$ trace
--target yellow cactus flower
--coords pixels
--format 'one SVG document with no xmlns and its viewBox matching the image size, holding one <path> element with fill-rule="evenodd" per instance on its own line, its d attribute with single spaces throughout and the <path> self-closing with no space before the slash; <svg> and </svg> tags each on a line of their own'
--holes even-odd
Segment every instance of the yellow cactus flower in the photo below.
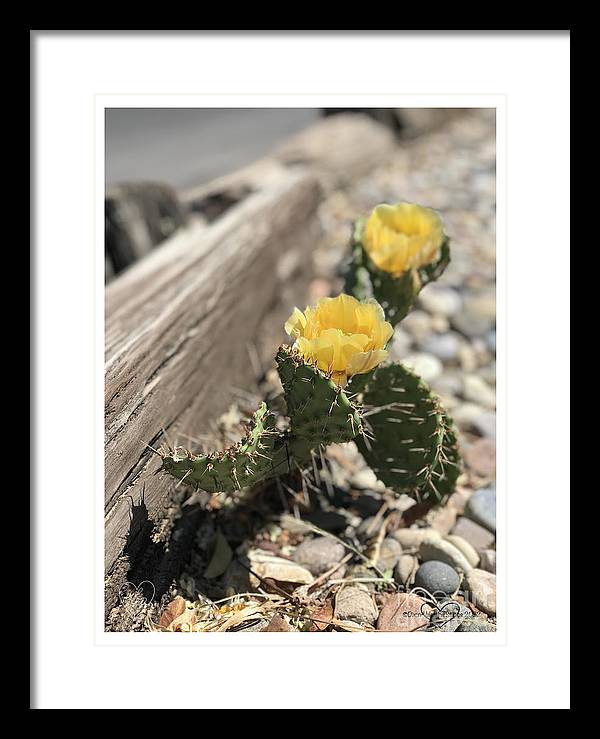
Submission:
<svg viewBox="0 0 600 739">
<path fill-rule="evenodd" d="M 375 300 L 361 302 L 351 296 L 343 294 L 333 298 L 321 298 L 314 307 L 307 307 L 304 313 L 296 307 L 285 325 L 286 332 L 295 339 L 294 346 L 306 362 L 314 364 L 322 371 L 329 374 L 338 385 L 343 386 L 352 375 L 369 372 L 388 357 L 385 347 L 393 332 L 392 326 L 387 322 L 382 308 Z"/>
<path fill-rule="evenodd" d="M 438 257 L 444 238 L 443 226 L 440 218 L 432 209 L 406 202 L 402 202 L 395 205 L 382 204 L 375 207 L 365 225 L 362 240 L 365 249 L 377 267 L 397 277 L 409 270 L 425 266 L 435 261 Z"/>
</svg>

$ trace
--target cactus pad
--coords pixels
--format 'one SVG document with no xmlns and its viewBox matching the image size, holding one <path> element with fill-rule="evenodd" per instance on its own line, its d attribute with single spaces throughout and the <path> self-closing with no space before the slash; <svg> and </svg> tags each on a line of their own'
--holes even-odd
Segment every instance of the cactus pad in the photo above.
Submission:
<svg viewBox="0 0 600 739">
<path fill-rule="evenodd" d="M 190 452 L 178 447 L 163 455 L 162 469 L 176 478 L 209 492 L 229 492 L 255 483 L 269 477 L 287 472 L 289 468 L 283 435 L 275 429 L 275 418 L 267 409 L 266 403 L 262 403 L 254 415 L 246 437 L 241 441 L 223 451 L 202 455 L 194 455 Z"/>
<path fill-rule="evenodd" d="M 314 366 L 305 363 L 295 351 L 287 346 L 281 346 L 276 357 L 279 375 L 284 389 L 290 423 L 291 445 L 297 450 L 306 445 L 311 449 L 323 444 L 345 442 L 355 438 L 362 430 L 362 422 L 360 412 L 352 403 L 345 391 Z"/>
<path fill-rule="evenodd" d="M 362 395 L 365 434 L 356 440 L 360 451 L 379 479 L 387 486 L 399 493 L 406 493 L 420 502 L 429 501 L 440 503 L 453 491 L 459 470 L 459 459 L 456 440 L 451 421 L 442 408 L 438 399 L 421 379 L 408 369 L 397 363 L 378 367 Z"/>
</svg>

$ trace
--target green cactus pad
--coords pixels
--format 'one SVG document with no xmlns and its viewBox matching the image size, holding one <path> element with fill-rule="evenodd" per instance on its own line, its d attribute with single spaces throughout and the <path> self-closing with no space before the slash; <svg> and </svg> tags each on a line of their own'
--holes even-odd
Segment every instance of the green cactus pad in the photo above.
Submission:
<svg viewBox="0 0 600 739">
<path fill-rule="evenodd" d="M 287 449 L 283 434 L 275 429 L 275 417 L 268 410 L 266 404 L 262 403 L 254 415 L 246 437 L 241 441 L 223 451 L 202 455 L 194 455 L 190 452 L 178 447 L 163 455 L 162 469 L 173 476 L 208 492 L 230 492 L 256 483 L 266 478 L 287 472 L 289 468 Z"/>
<path fill-rule="evenodd" d="M 427 284 L 438 279 L 446 268 L 450 261 L 449 237 L 445 236 L 440 251 L 439 259 L 434 263 L 418 269 L 411 270 L 398 277 L 379 269 L 370 258 L 362 243 L 362 236 L 366 219 L 362 218 L 356 221 L 353 231 L 351 245 L 351 259 L 346 275 L 345 292 L 353 295 L 361 301 L 372 296 L 381 304 L 390 323 L 394 326 L 405 317 L 421 289 Z"/>
<path fill-rule="evenodd" d="M 391 364 L 377 367 L 362 396 L 365 435 L 356 439 L 360 451 L 379 479 L 387 486 L 399 493 L 406 493 L 420 502 L 430 501 L 441 503 L 453 490 L 459 471 L 459 459 L 456 440 L 451 421 L 441 406 L 438 399 L 418 376 L 402 365 Z"/>
<path fill-rule="evenodd" d="M 314 366 L 305 363 L 298 353 L 288 346 L 281 346 L 276 357 L 278 370 L 284 390 L 290 422 L 291 443 L 296 457 L 301 447 L 315 448 L 322 444 L 345 442 L 355 438 L 362 431 L 362 422 L 359 410 L 353 405 L 345 391 Z"/>
</svg>

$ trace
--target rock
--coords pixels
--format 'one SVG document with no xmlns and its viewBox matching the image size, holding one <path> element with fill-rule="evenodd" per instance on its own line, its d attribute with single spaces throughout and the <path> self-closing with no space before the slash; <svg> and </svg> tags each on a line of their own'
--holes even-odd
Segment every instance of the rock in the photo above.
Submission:
<svg viewBox="0 0 600 739">
<path fill-rule="evenodd" d="M 345 516 L 335 511 L 329 511 L 317 510 L 306 516 L 308 521 L 323 530 L 335 533 L 343 531 L 346 527 L 348 522 Z"/>
<path fill-rule="evenodd" d="M 453 410 L 452 417 L 457 425 L 467 430 L 471 430 L 474 426 L 477 420 L 485 411 L 482 407 L 474 403 L 468 402 L 458 404 Z"/>
<path fill-rule="evenodd" d="M 455 326 L 458 330 L 470 337 L 480 336 L 484 336 L 494 327 L 495 321 L 495 295 L 493 290 L 475 295 L 468 296 L 464 301 L 462 311 L 454 315 L 452 319 Z"/>
<path fill-rule="evenodd" d="M 335 612 L 336 618 L 345 621 L 351 621 L 356 623 L 373 625 L 376 621 L 378 617 L 378 612 L 373 601 L 371 594 L 363 588 L 348 586 L 341 589 L 337 594 L 335 602 Z"/>
<path fill-rule="evenodd" d="M 423 563 L 418 569 L 415 576 L 414 586 L 423 588 L 438 599 L 442 595 L 450 595 L 457 591 L 460 584 L 460 576 L 451 566 L 441 561 L 430 560 Z"/>
<path fill-rule="evenodd" d="M 473 520 L 486 528 L 490 531 L 495 532 L 496 526 L 496 495 L 495 488 L 487 487 L 476 491 L 469 500 L 465 509 L 465 514 Z"/>
<path fill-rule="evenodd" d="M 437 393 L 444 396 L 456 396 L 462 393 L 463 387 L 463 380 L 462 373 L 456 370 L 448 369 L 431 383 L 432 389 Z"/>
<path fill-rule="evenodd" d="M 457 359 L 462 341 L 460 335 L 454 332 L 448 332 L 440 334 L 431 334 L 420 346 L 423 351 L 436 357 L 443 362 L 449 362 Z"/>
<path fill-rule="evenodd" d="M 419 301 L 423 308 L 430 313 L 437 314 L 450 317 L 459 313 L 462 307 L 462 299 L 459 293 L 455 290 L 451 288 L 435 285 L 428 285 L 422 291 L 419 296 Z"/>
<path fill-rule="evenodd" d="M 331 538 L 322 536 L 302 542 L 296 549 L 293 556 L 294 561 L 309 570 L 314 576 L 318 576 L 330 569 L 344 557 L 345 553 L 345 548 L 341 543 Z"/>
<path fill-rule="evenodd" d="M 496 445 L 494 439 L 482 438 L 477 440 L 464 450 L 463 454 L 465 462 L 470 469 L 476 474 L 482 477 L 494 477 L 496 466 Z"/>
<path fill-rule="evenodd" d="M 495 537 L 490 531 L 464 516 L 459 518 L 451 533 L 461 537 L 469 543 L 478 552 L 489 548 L 494 543 Z"/>
<path fill-rule="evenodd" d="M 349 482 L 351 487 L 358 490 L 368 490 L 375 491 L 379 489 L 384 491 L 385 487 L 378 479 L 373 471 L 369 467 L 365 467 L 352 475 Z"/>
<path fill-rule="evenodd" d="M 496 413 L 492 411 L 484 411 L 473 419 L 473 427 L 483 436 L 495 440 L 496 438 Z"/>
<path fill-rule="evenodd" d="M 448 599 L 441 602 L 439 606 L 431 612 L 430 622 L 432 631 L 441 632 L 454 632 L 466 620 L 472 618 L 472 613 L 470 609 L 463 604 L 451 599 Z"/>
<path fill-rule="evenodd" d="M 402 547 L 396 539 L 387 536 L 382 542 L 380 548 L 379 557 L 376 564 L 377 568 L 382 572 L 394 569 L 402 553 Z"/>
<path fill-rule="evenodd" d="M 441 538 L 440 533 L 430 528 L 401 528 L 392 533 L 391 536 L 399 542 L 404 550 L 414 550 L 418 549 L 425 538 L 430 537 L 436 537 Z"/>
<path fill-rule="evenodd" d="M 463 394 L 466 400 L 473 402 L 479 405 L 492 410 L 496 409 L 496 393 L 478 374 L 466 374 L 463 379 Z"/>
<path fill-rule="evenodd" d="M 390 355 L 393 360 L 401 360 L 408 355 L 411 349 L 413 340 L 412 338 L 402 327 L 397 326 L 389 345 L 389 349 Z"/>
<path fill-rule="evenodd" d="M 461 573 L 466 573 L 473 568 L 464 555 L 451 543 L 440 538 L 426 538 L 421 544 L 419 548 L 419 554 L 422 561 L 426 562 L 432 560 L 443 562 L 451 567 Z"/>
<path fill-rule="evenodd" d="M 279 523 L 282 529 L 286 530 L 293 534 L 306 534 L 313 533 L 312 527 L 309 523 L 297 518 L 289 513 L 285 513 L 280 516 Z"/>
<path fill-rule="evenodd" d="M 425 629 L 429 622 L 429 614 L 431 609 L 425 600 L 415 595 L 403 593 L 398 593 L 387 596 L 377 622 L 377 630 L 389 632 L 411 632 Z"/>
<path fill-rule="evenodd" d="M 360 495 L 350 497 L 350 502 L 345 505 L 350 506 L 355 509 L 361 518 L 374 517 L 380 510 L 384 502 L 380 493 L 367 489 L 360 491 Z"/>
<path fill-rule="evenodd" d="M 418 567 L 418 561 L 415 556 L 408 554 L 402 554 L 400 557 L 395 569 L 394 575 L 396 582 L 408 588 L 411 586 L 414 580 L 414 576 Z"/>
<path fill-rule="evenodd" d="M 462 515 L 467 502 L 472 494 L 473 491 L 468 488 L 462 487 L 458 487 L 448 500 L 447 505 L 452 507 L 456 510 L 458 515 Z"/>
<path fill-rule="evenodd" d="M 456 522 L 457 512 L 453 506 L 446 506 L 436 511 L 430 521 L 432 528 L 443 536 L 449 533 Z"/>
<path fill-rule="evenodd" d="M 480 569 L 473 569 L 465 575 L 464 587 L 465 595 L 478 609 L 489 615 L 495 616 L 496 610 L 496 576 L 493 574 Z"/>
<path fill-rule="evenodd" d="M 308 569 L 296 563 L 270 554 L 264 551 L 257 549 L 249 551 L 247 555 L 250 561 L 252 570 L 263 579 L 270 578 L 282 582 L 288 582 L 302 584 L 311 584 L 314 578 Z M 256 577 L 250 575 L 251 586 L 255 587 L 260 584 Z"/>
<path fill-rule="evenodd" d="M 443 366 L 439 359 L 431 354 L 423 353 L 414 353 L 409 355 L 405 358 L 403 363 L 417 374 L 424 380 L 429 383 L 440 375 L 443 370 Z"/>
<path fill-rule="evenodd" d="M 419 343 L 425 340 L 428 335 L 432 332 L 432 319 L 426 312 L 419 310 L 412 310 L 403 320 L 402 325 L 403 329 L 407 331 Z"/>
<path fill-rule="evenodd" d="M 494 329 L 487 333 L 485 339 L 488 347 L 494 354 L 496 351 L 496 330 Z"/>
<path fill-rule="evenodd" d="M 496 550 L 488 549 L 484 549 L 481 553 L 479 568 L 488 572 L 495 574 L 496 572 Z"/>
<path fill-rule="evenodd" d="M 482 618 L 465 618 L 455 631 L 460 632 L 496 632 L 496 625 Z"/>
<path fill-rule="evenodd" d="M 385 521 L 382 517 L 378 518 L 375 516 L 370 516 L 362 521 L 356 530 L 356 535 L 359 540 L 365 542 L 377 536 L 380 529 L 385 523 Z"/>
<path fill-rule="evenodd" d="M 460 536 L 456 535 L 449 535 L 444 538 L 455 546 L 464 555 L 467 560 L 473 567 L 477 567 L 480 562 L 480 556 L 472 545 Z"/>
</svg>

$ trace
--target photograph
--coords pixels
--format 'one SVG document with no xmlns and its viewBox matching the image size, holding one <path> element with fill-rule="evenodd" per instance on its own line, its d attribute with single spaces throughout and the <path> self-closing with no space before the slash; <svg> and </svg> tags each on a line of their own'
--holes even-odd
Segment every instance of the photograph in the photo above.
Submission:
<svg viewBox="0 0 600 739">
<path fill-rule="evenodd" d="M 434 632 L 440 641 L 455 632 L 496 632 L 496 109 L 488 107 L 356 108 L 134 108 L 130 104 L 104 109 L 105 182 L 104 599 L 106 632 L 304 632 Z"/>
<path fill-rule="evenodd" d="M 30 710 L 570 710 L 570 393 L 570 240 L 570 31 L 456 31 L 30 30 Z"/>
</svg>

